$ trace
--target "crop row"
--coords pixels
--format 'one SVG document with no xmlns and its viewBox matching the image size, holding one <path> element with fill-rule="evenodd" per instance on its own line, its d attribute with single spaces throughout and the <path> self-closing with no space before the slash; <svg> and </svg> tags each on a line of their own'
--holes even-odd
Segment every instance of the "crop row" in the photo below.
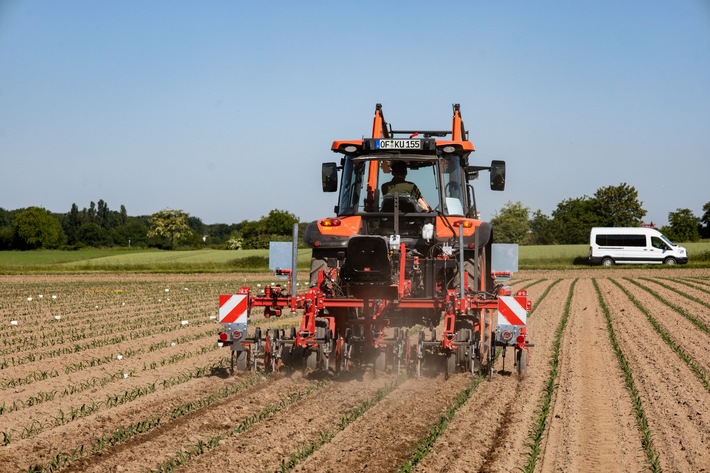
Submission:
<svg viewBox="0 0 710 473">
<path fill-rule="evenodd" d="M 290 471 L 314 453 L 323 446 L 332 441 L 338 433 L 342 432 L 350 424 L 364 415 L 370 409 L 376 405 L 401 385 L 403 381 L 408 378 L 405 372 L 392 382 L 380 389 L 370 398 L 363 401 L 355 407 L 343 415 L 334 429 L 320 432 L 315 440 L 311 440 L 304 446 L 289 454 L 287 458 L 283 459 L 279 471 L 282 473 Z"/>
<path fill-rule="evenodd" d="M 655 298 L 674 311 L 687 319 L 703 332 L 710 335 L 710 328 L 705 322 L 689 313 L 684 309 L 672 303 L 651 289 L 630 278 L 626 278 L 624 279 L 649 293 Z M 644 280 L 652 282 L 680 295 L 686 299 L 690 300 L 709 309 L 710 309 L 710 304 L 707 302 L 662 282 L 646 278 L 640 278 Z M 710 291 L 705 291 L 709 293 Z"/>
<path fill-rule="evenodd" d="M 662 326 L 646 307 L 643 306 L 622 284 L 612 278 L 610 281 L 618 287 L 640 311 L 644 314 L 651 325 L 656 332 L 662 339 L 692 371 L 706 389 L 710 392 L 710 383 L 707 375 L 698 362 L 692 357 L 680 346 Z M 682 316 L 684 311 L 680 311 Z"/>
<path fill-rule="evenodd" d="M 31 333 L 18 336 L 3 341 L 4 348 L 0 352 L 0 356 L 9 353 L 16 353 L 22 350 L 34 350 L 50 346 L 61 345 L 67 343 L 74 343 L 93 338 L 108 331 L 117 334 L 127 332 L 141 328 L 146 329 L 176 322 L 174 315 L 158 317 L 154 315 L 143 316 L 137 318 L 131 317 L 127 313 L 107 318 L 103 313 L 101 317 L 106 322 L 93 328 L 84 324 L 77 324 L 76 321 L 71 321 L 71 326 L 61 328 L 62 322 L 52 320 L 52 325 L 41 324 L 33 328 Z"/>
<path fill-rule="evenodd" d="M 5 369 L 11 366 L 17 366 L 58 357 L 65 355 L 108 346 L 119 344 L 127 341 L 140 339 L 153 336 L 159 334 L 168 334 L 185 328 L 181 323 L 157 326 L 153 329 L 143 329 L 117 335 L 113 335 L 102 338 L 95 339 L 90 342 L 82 344 L 76 344 L 38 353 L 30 352 L 22 356 L 5 358 L 0 363 L 0 367 Z M 198 327 L 213 322 L 208 320 L 199 320 L 192 325 Z M 116 323 L 121 324 L 118 320 Z"/>
<path fill-rule="evenodd" d="M 154 313 L 138 317 L 132 312 L 125 310 L 117 314 L 98 313 L 93 316 L 103 321 L 99 323 L 87 323 L 72 319 L 69 326 L 65 328 L 63 323 L 68 319 L 60 320 L 53 319 L 32 325 L 28 332 L 15 334 L 16 336 L 3 339 L 4 348 L 0 351 L 0 355 L 17 352 L 23 350 L 34 350 L 45 347 L 77 342 L 99 336 L 107 332 L 118 334 L 142 328 L 157 327 L 177 323 L 185 319 L 191 319 L 203 320 L 209 318 L 190 311 L 186 311 L 182 308 L 180 318 L 176 317 L 174 312 Z"/>
<path fill-rule="evenodd" d="M 632 370 L 622 351 L 617 339 L 609 309 L 603 298 L 602 293 L 596 280 L 592 280 L 597 296 L 598 300 L 605 318 L 607 330 L 611 344 L 620 367 L 624 375 L 625 386 L 630 395 L 637 424 L 641 434 L 641 439 L 642 447 L 646 455 L 647 463 L 650 470 L 654 472 L 661 472 L 659 454 L 653 444 L 652 434 L 650 429 L 641 398 L 635 383 Z"/>
<path fill-rule="evenodd" d="M 22 440 L 30 438 L 49 428 L 58 427 L 95 413 L 102 409 L 115 407 L 133 401 L 156 391 L 156 386 L 161 386 L 164 390 L 191 380 L 211 374 L 216 367 L 225 367 L 229 362 L 229 358 L 223 358 L 216 364 L 212 363 L 208 366 L 200 367 L 194 370 L 186 371 L 174 376 L 142 386 L 135 387 L 131 390 L 107 395 L 104 401 L 94 401 L 70 408 L 66 412 L 61 409 L 52 419 L 42 422 L 35 420 L 18 430 L 13 429 L 1 432 L 3 436 L 2 445 L 9 445 L 17 433 Z"/>
<path fill-rule="evenodd" d="M 88 380 L 76 383 L 65 387 L 63 391 L 54 390 L 45 392 L 41 391 L 31 396 L 25 401 L 15 401 L 7 407 L 5 400 L 0 408 L 0 415 L 13 412 L 20 409 L 33 406 L 44 402 L 53 400 L 57 395 L 61 398 L 73 395 L 95 387 L 102 387 L 112 382 L 134 376 L 136 372 L 136 369 L 125 370 L 123 369 L 116 372 L 108 374 L 100 378 L 95 376 Z M 219 349 L 215 343 L 209 345 L 205 345 L 195 351 L 190 351 L 171 355 L 158 361 L 153 361 L 149 363 L 144 362 L 143 371 L 156 370 L 159 366 L 162 367 L 183 361 L 187 359 L 207 353 Z M 194 339 L 198 339 L 211 334 L 205 333 Z M 51 372 L 60 375 L 55 369 Z M 36 375 L 33 371 L 32 375 Z"/>
<path fill-rule="evenodd" d="M 538 402 L 538 407 L 533 426 L 529 434 L 529 438 L 528 449 L 526 453 L 527 462 L 523 468 L 524 472 L 534 472 L 539 456 L 542 451 L 542 442 L 548 418 L 552 405 L 553 398 L 557 385 L 556 381 L 559 368 L 559 362 L 562 338 L 569 318 L 572 298 L 577 279 L 575 279 L 570 286 L 564 308 L 563 314 L 555 332 L 549 364 L 550 364 L 551 370 L 544 388 L 542 396 Z"/>
<path fill-rule="evenodd" d="M 38 370 L 21 377 L 12 378 L 2 383 L 2 388 L 5 389 L 22 385 L 30 384 L 34 382 L 56 377 L 60 374 L 56 369 L 51 370 Z M 101 357 L 94 357 L 64 366 L 63 371 L 67 374 L 83 370 L 89 368 L 101 366 L 118 360 L 117 356 L 112 354 Z M 148 353 L 168 347 L 167 341 L 152 343 L 148 348 L 142 347 L 135 349 L 130 349 L 122 350 L 121 359 L 127 358 L 146 353 Z M 170 343 L 170 347 L 201 339 L 214 335 L 214 331 L 210 329 L 206 331 L 181 336 Z"/>
<path fill-rule="evenodd" d="M 263 374 L 255 373 L 248 377 L 240 383 L 227 386 L 219 389 L 200 399 L 188 401 L 172 408 L 168 411 L 125 425 L 120 425 L 114 429 L 107 431 L 85 444 L 80 445 L 68 451 L 58 451 L 51 456 L 52 460 L 45 463 L 32 466 L 28 471 L 39 472 L 52 472 L 72 464 L 79 460 L 100 452 L 109 447 L 121 444 L 140 434 L 149 432 L 168 422 L 179 419 L 199 410 L 206 408 L 217 402 L 234 395 L 253 386 L 265 378 Z"/>
</svg>

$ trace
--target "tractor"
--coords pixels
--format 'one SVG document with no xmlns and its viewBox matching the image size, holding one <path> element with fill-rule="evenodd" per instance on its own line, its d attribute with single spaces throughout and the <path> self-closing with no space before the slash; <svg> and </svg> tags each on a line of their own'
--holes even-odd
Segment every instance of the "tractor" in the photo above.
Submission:
<svg viewBox="0 0 710 473">
<path fill-rule="evenodd" d="M 339 162 L 322 163 L 322 191 L 338 195 L 333 215 L 308 224 L 302 239 L 312 251 L 308 289 L 299 295 L 295 290 L 295 266 L 288 273 L 290 287 L 270 286 L 257 295 L 245 286 L 236 294 L 220 296 L 220 321 L 224 327 L 217 342 L 232 348 L 233 365 L 239 370 L 257 368 L 256 360 L 263 358 L 266 369 L 279 370 L 283 364 L 313 370 L 348 370 L 356 366 L 372 366 L 375 371 L 413 369 L 420 375 L 424 367 L 441 367 L 447 375 L 458 372 L 491 372 L 497 347 L 515 349 L 515 369 L 522 377 L 527 367 L 528 343 L 525 320 L 531 304 L 525 291 L 515 291 L 501 283 L 510 276 L 492 270 L 493 228 L 479 218 L 473 184 L 484 170 L 489 172 L 491 191 L 505 190 L 506 162 L 493 160 L 489 166 L 472 164 L 474 148 L 465 129 L 458 104 L 454 104 L 452 130 L 395 130 L 385 121 L 381 104 L 376 104 L 371 138 L 333 142 L 331 150 L 340 155 Z M 248 312 L 255 307 L 263 308 L 265 317 L 280 316 L 285 308 L 302 313 L 298 327 L 264 333 L 257 326 L 250 337 L 247 328 Z"/>
</svg>

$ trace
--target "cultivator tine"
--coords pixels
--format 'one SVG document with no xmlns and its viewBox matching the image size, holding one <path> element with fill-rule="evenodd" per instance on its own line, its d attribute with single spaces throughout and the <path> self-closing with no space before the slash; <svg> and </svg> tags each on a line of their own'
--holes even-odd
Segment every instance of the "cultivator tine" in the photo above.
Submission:
<svg viewBox="0 0 710 473">
<path fill-rule="evenodd" d="M 421 377 L 421 367 L 424 354 L 424 343 L 425 335 L 423 330 L 419 332 L 419 336 L 417 346 L 417 367 L 416 371 L 417 373 L 417 377 Z"/>
</svg>

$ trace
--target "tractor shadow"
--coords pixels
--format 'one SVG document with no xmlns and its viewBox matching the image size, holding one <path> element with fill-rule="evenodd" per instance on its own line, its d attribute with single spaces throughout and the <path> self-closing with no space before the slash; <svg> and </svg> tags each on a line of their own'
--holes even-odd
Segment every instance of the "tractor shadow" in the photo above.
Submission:
<svg viewBox="0 0 710 473">
<path fill-rule="evenodd" d="M 209 376 L 213 377 L 217 377 L 223 379 L 231 378 L 236 372 L 233 372 L 231 368 L 227 367 L 211 367 Z"/>
</svg>

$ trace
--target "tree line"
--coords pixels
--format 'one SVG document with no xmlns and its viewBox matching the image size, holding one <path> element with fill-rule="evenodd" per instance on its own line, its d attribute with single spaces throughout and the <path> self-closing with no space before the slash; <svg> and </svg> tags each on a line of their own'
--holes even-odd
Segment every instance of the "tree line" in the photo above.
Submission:
<svg viewBox="0 0 710 473">
<path fill-rule="evenodd" d="M 129 216 L 124 204 L 117 210 L 111 210 L 104 199 L 81 209 L 74 203 L 68 213 L 54 213 L 40 207 L 31 207 L 13 210 L 0 209 L 0 250 L 67 249 L 78 249 L 86 247 L 132 247 L 169 249 L 209 247 L 213 248 L 248 249 L 268 248 L 270 241 L 290 241 L 294 222 L 299 224 L 301 233 L 305 228 L 305 223 L 301 224 L 296 216 L 289 212 L 276 209 L 256 221 L 245 220 L 234 224 L 204 224 L 200 218 L 192 216 L 181 210 L 165 209 L 151 215 Z"/>
<path fill-rule="evenodd" d="M 586 196 L 562 200 L 549 216 L 538 210 L 533 212 L 521 202 L 508 202 L 491 220 L 494 229 L 495 241 L 501 243 L 510 243 L 544 245 L 555 244 L 588 244 L 591 227 L 635 227 L 643 224 L 655 227 L 652 222 L 642 222 L 643 217 L 647 214 L 635 188 L 625 183 L 616 186 L 609 186 L 598 189 L 592 197 Z M 703 206 L 703 215 L 697 218 L 690 209 L 680 208 L 668 213 L 668 225 L 661 227 L 660 231 L 672 240 L 682 242 L 688 242 L 710 237 L 710 201 Z"/>
<path fill-rule="evenodd" d="M 204 224 L 200 218 L 192 216 L 181 210 L 165 209 L 148 216 L 129 216 L 124 205 L 120 205 L 119 210 L 111 210 L 104 199 L 81 209 L 74 203 L 67 213 L 53 213 L 41 207 L 7 210 L 0 208 L 0 250 L 75 249 L 86 247 L 152 247 L 164 249 L 211 247 L 221 249 L 268 249 L 270 241 L 290 241 L 294 224 L 299 224 L 299 234 L 303 235 L 307 222 L 302 222 L 291 212 L 275 209 L 255 221 L 244 220 L 234 224 Z M 635 188 L 624 183 L 598 189 L 592 197 L 585 196 L 563 200 L 549 216 L 538 210 L 533 212 L 521 202 L 508 202 L 492 219 L 496 242 L 540 245 L 557 244 L 588 244 L 590 229 L 596 227 L 640 226 L 646 212 Z M 659 230 L 673 240 L 684 242 L 710 237 L 710 201 L 703 206 L 704 215 L 696 217 L 690 209 L 679 209 L 668 213 L 669 224 Z"/>
</svg>

